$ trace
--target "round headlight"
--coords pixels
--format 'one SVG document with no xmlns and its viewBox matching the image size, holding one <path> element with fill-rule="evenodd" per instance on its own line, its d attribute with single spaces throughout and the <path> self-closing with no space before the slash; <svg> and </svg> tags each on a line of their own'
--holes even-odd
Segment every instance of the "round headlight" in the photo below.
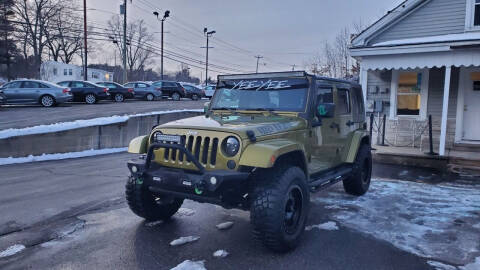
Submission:
<svg viewBox="0 0 480 270">
<path fill-rule="evenodd" d="M 240 143 L 238 139 L 234 137 L 229 137 L 225 139 L 223 143 L 223 150 L 226 155 L 230 157 L 231 157 L 235 156 L 238 152 L 240 148 Z"/>
</svg>

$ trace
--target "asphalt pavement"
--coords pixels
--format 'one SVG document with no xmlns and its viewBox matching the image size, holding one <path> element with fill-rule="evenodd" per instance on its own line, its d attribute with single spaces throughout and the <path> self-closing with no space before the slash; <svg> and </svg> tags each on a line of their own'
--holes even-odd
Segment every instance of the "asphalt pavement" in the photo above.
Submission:
<svg viewBox="0 0 480 270">
<path fill-rule="evenodd" d="M 301 245 L 296 250 L 283 254 L 272 253 L 251 238 L 248 212 L 237 210 L 226 210 L 217 206 L 186 201 L 179 212 L 167 223 L 147 223 L 129 211 L 124 199 L 124 185 L 128 174 L 125 164 L 131 154 L 115 154 L 87 158 L 0 166 L 0 269 L 170 269 L 187 260 L 202 261 L 206 269 L 435 269 L 433 265 L 445 267 L 440 269 L 456 269 L 461 266 L 474 267 L 475 258 L 480 258 L 478 236 L 480 232 L 480 187 L 467 181 L 445 182 L 446 178 L 432 171 L 396 166 L 376 165 L 371 190 L 367 195 L 359 198 L 345 195 L 341 183 L 314 195 L 308 223 L 311 227 L 304 233 Z M 186 236 L 199 236 L 197 241 L 180 246 L 169 246 L 171 241 Z M 224 231 L 218 230 L 215 225 L 232 220 L 233 227 Z M 218 250 L 226 250 L 229 254 L 223 259 L 211 255 Z M 450 208 L 446 207 L 443 200 L 448 200 Z M 439 219 L 431 219 L 438 215 Z"/>
<path fill-rule="evenodd" d="M 127 115 L 157 111 L 176 110 L 180 108 L 185 109 L 203 109 L 203 104 L 209 100 L 194 101 L 189 99 L 184 99 L 176 102 L 170 99 L 163 99 L 165 100 L 148 101 L 132 100 L 128 100 L 122 103 L 117 103 L 110 101 L 102 101 L 93 105 L 89 105 L 82 103 L 71 103 L 63 104 L 59 106 L 51 108 L 45 108 L 38 105 L 8 105 L 0 106 L 0 130 L 11 128 L 19 128 L 28 127 L 45 124 L 51 124 L 60 122 L 64 122 L 82 119 L 87 119 L 117 115 Z"/>
</svg>

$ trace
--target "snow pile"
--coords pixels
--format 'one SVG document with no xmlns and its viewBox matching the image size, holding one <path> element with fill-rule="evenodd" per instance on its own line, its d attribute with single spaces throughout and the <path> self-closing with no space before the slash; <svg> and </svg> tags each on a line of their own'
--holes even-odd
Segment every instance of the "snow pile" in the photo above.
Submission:
<svg viewBox="0 0 480 270">
<path fill-rule="evenodd" d="M 205 266 L 204 265 L 204 261 L 195 261 L 185 260 L 185 261 L 170 270 L 206 270 Z"/>
<path fill-rule="evenodd" d="M 339 229 L 336 223 L 332 221 L 330 221 L 325 223 L 316 225 L 306 226 L 305 230 L 308 231 L 310 231 L 315 228 L 322 230 L 326 230 L 330 231 L 337 230 Z"/>
<path fill-rule="evenodd" d="M 456 270 L 458 269 L 454 266 L 445 264 L 440 262 L 434 261 L 427 261 L 427 264 L 433 267 L 434 267 L 435 270 Z"/>
<path fill-rule="evenodd" d="M 92 156 L 109 154 L 122 152 L 126 152 L 128 148 L 109 148 L 105 149 L 101 149 L 97 150 L 92 149 L 79 152 L 60 153 L 52 154 L 43 154 L 40 156 L 35 156 L 31 155 L 26 157 L 19 157 L 15 158 L 11 157 L 5 158 L 0 158 L 0 165 L 4 165 L 13 164 L 34 162 L 54 160 L 59 160 L 75 158 L 87 157 Z"/>
<path fill-rule="evenodd" d="M 474 262 L 466 265 L 462 267 L 460 267 L 460 269 L 465 270 L 476 270 L 480 269 L 480 257 L 477 257 Z"/>
<path fill-rule="evenodd" d="M 191 216 L 195 214 L 195 211 L 191 209 L 187 208 L 181 208 L 177 211 L 177 215 L 182 216 Z"/>
<path fill-rule="evenodd" d="M 476 40 L 480 39 L 480 33 L 476 32 L 466 32 L 468 33 L 442 35 L 425 37 L 405 39 L 387 41 L 374 44 L 373 46 L 392 46 L 397 45 L 418 44 L 428 43 L 443 42 L 450 42 L 461 41 Z"/>
<path fill-rule="evenodd" d="M 161 220 L 159 221 L 148 222 L 144 224 L 146 227 L 153 227 L 163 223 L 163 221 Z"/>
<path fill-rule="evenodd" d="M 229 255 L 229 253 L 227 251 L 223 250 L 218 250 L 214 252 L 213 255 L 215 257 L 219 258 L 223 258 Z"/>
<path fill-rule="evenodd" d="M 226 230 L 232 227 L 234 223 L 230 221 L 229 221 L 227 222 L 226 222 L 216 225 L 217 229 L 222 230 Z"/>
<path fill-rule="evenodd" d="M 0 258 L 7 257 L 14 255 L 24 250 L 25 248 L 25 246 L 20 244 L 17 244 L 9 247 L 5 250 L 1 252 L 0 253 Z"/>
<path fill-rule="evenodd" d="M 315 197 L 314 201 L 325 205 L 339 205 L 347 209 L 334 211 L 330 215 L 333 219 L 345 226 L 391 243 L 398 248 L 420 256 L 433 259 L 441 258 L 443 262 L 455 265 L 464 265 L 472 261 L 480 251 L 480 246 L 479 242 L 480 228 L 474 227 L 478 222 L 480 211 L 480 191 L 478 187 L 455 185 L 434 185 L 414 182 L 382 180 L 378 179 L 372 181 L 369 192 L 360 198 L 347 195 L 340 188 L 334 189 L 324 196 Z"/>
<path fill-rule="evenodd" d="M 176 246 L 183 245 L 187 243 L 193 242 L 198 240 L 201 237 L 195 236 L 188 236 L 186 237 L 181 237 L 175 240 L 174 240 L 169 244 L 172 246 Z"/>
<path fill-rule="evenodd" d="M 117 115 L 106 117 L 102 117 L 84 120 L 77 120 L 70 122 L 62 122 L 53 124 L 33 126 L 34 127 L 18 128 L 12 128 L 0 131 L 0 139 L 3 139 L 11 137 L 37 134 L 50 133 L 64 131 L 68 130 L 81 128 L 102 125 L 106 125 L 125 122 L 134 117 L 139 117 L 146 116 L 167 114 L 183 112 L 204 112 L 201 110 L 183 109 L 185 110 L 180 110 L 160 111 L 145 113 L 130 115 L 119 116 Z"/>
</svg>

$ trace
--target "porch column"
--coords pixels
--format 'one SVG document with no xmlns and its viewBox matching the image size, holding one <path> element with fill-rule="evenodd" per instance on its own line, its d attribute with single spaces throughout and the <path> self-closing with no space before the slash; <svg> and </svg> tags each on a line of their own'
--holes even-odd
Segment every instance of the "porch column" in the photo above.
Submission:
<svg viewBox="0 0 480 270">
<path fill-rule="evenodd" d="M 446 66 L 445 75 L 444 91 L 443 100 L 442 114 L 441 125 L 441 132 L 440 137 L 439 154 L 442 156 L 446 155 L 445 154 L 445 146 L 446 142 L 447 126 L 448 113 L 449 99 L 450 84 L 451 78 L 451 66 Z"/>
<path fill-rule="evenodd" d="M 366 70 L 361 64 L 360 73 L 360 84 L 362 85 L 362 89 L 364 101 L 365 107 L 366 105 L 367 98 L 368 76 L 368 70 Z"/>
</svg>

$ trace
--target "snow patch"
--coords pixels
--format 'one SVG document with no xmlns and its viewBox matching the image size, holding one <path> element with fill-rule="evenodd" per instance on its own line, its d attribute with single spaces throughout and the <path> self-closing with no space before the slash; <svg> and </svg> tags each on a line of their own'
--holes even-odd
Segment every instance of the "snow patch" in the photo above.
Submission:
<svg viewBox="0 0 480 270">
<path fill-rule="evenodd" d="M 175 240 L 174 240 L 169 244 L 172 246 L 176 246 L 183 245 L 187 243 L 193 242 L 198 240 L 201 237 L 195 236 L 188 236 L 186 237 L 181 237 Z"/>
<path fill-rule="evenodd" d="M 163 221 L 161 220 L 158 221 L 148 222 L 144 224 L 146 227 L 153 227 L 163 223 Z"/>
<path fill-rule="evenodd" d="M 459 267 L 463 270 L 476 270 L 480 269 L 480 257 L 477 257 L 474 262 L 466 265 L 462 267 Z"/>
<path fill-rule="evenodd" d="M 84 120 L 77 120 L 69 122 L 61 122 L 52 124 L 44 125 L 40 125 L 31 127 L 21 128 L 12 128 L 0 131 L 0 139 L 3 139 L 11 137 L 37 134 L 50 133 L 64 131 L 68 130 L 88 127 L 102 125 L 106 125 L 125 122 L 134 117 L 139 117 L 146 116 L 167 114 L 183 112 L 203 112 L 203 110 L 186 109 L 182 110 L 157 111 L 153 112 L 129 115 L 125 115 L 121 116 L 116 115 L 108 117 L 102 117 Z"/>
<path fill-rule="evenodd" d="M 385 46 L 407 45 L 408 44 L 421 44 L 426 43 L 445 42 L 463 41 L 472 40 L 476 40 L 480 39 L 480 33 L 476 32 L 466 32 L 468 33 L 456 34 L 451 34 L 434 36 L 415 38 L 406 39 L 394 40 L 373 44 L 374 47 Z"/>
<path fill-rule="evenodd" d="M 182 216 L 191 216 L 195 214 L 195 211 L 191 209 L 187 208 L 181 208 L 177 211 L 177 215 Z"/>
<path fill-rule="evenodd" d="M 308 231 L 310 231 L 315 228 L 322 230 L 326 230 L 330 231 L 337 230 L 339 229 L 336 223 L 332 221 L 330 221 L 325 223 L 316 225 L 306 226 L 305 230 Z"/>
<path fill-rule="evenodd" d="M 229 221 L 227 222 L 221 223 L 217 225 L 216 224 L 217 229 L 222 230 L 226 230 L 232 227 L 234 223 L 235 222 Z"/>
<path fill-rule="evenodd" d="M 16 245 L 11 246 L 4 250 L 5 251 L 0 252 L 0 258 L 2 258 L 12 256 L 22 251 L 26 248 L 24 245 L 18 244 L 14 244 Z"/>
<path fill-rule="evenodd" d="M 206 270 L 205 266 L 204 265 L 204 261 L 195 261 L 185 260 L 185 261 L 173 268 L 170 269 L 173 270 Z"/>
<path fill-rule="evenodd" d="M 92 156 L 110 154 L 115 153 L 126 152 L 128 148 L 109 148 L 105 149 L 100 149 L 96 150 L 92 149 L 79 152 L 60 153 L 52 154 L 44 154 L 37 156 L 30 155 L 26 157 L 18 157 L 14 158 L 12 157 L 4 158 L 0 158 L 0 166 L 4 165 L 35 162 L 43 161 L 58 160 L 77 158 L 87 157 Z"/>
<path fill-rule="evenodd" d="M 332 210 L 339 209 L 346 209 L 346 208 L 338 206 L 339 205 L 328 205 L 323 207 L 326 209 L 330 209 Z"/>
<path fill-rule="evenodd" d="M 444 264 L 440 262 L 434 261 L 427 261 L 427 265 L 428 264 L 433 267 L 434 267 L 435 270 L 457 270 L 457 267 L 450 265 Z"/>
<path fill-rule="evenodd" d="M 223 250 L 218 250 L 214 252 L 213 255 L 215 257 L 219 258 L 223 258 L 229 255 L 229 253 L 227 251 Z"/>
<path fill-rule="evenodd" d="M 479 253 L 480 245 L 478 241 L 480 230 L 477 226 L 480 201 L 480 189 L 475 187 L 449 184 L 436 185 L 414 182 L 373 179 L 368 193 L 360 197 L 354 197 L 346 194 L 339 188 L 333 189 L 323 196 L 317 196 L 313 200 L 324 205 L 338 205 L 347 209 L 330 212 L 331 218 L 345 226 L 391 243 L 398 248 L 416 255 L 432 259 L 441 258 L 444 262 L 456 265 L 464 265 L 471 261 L 473 256 Z"/>
</svg>

